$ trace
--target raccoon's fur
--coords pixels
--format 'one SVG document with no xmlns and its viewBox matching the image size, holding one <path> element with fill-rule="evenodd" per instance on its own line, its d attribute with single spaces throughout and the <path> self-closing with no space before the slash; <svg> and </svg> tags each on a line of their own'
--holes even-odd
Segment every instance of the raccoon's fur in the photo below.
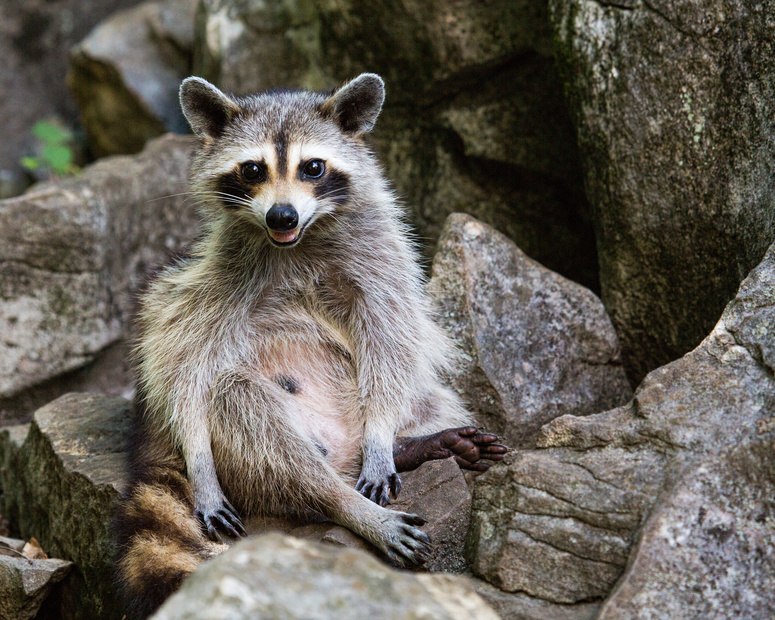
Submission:
<svg viewBox="0 0 775 620">
<path fill-rule="evenodd" d="M 189 257 L 162 271 L 141 299 L 135 360 L 138 375 L 137 426 L 132 452 L 132 482 L 116 518 L 120 542 L 119 581 L 136 617 L 150 614 L 200 562 L 222 551 L 221 534 L 243 534 L 240 517 L 314 510 L 367 539 L 395 560 L 420 561 L 428 543 L 419 517 L 385 509 L 389 492 L 397 493 L 400 483 L 392 455 L 397 435 L 423 435 L 469 423 L 469 415 L 457 396 L 439 382 L 451 355 L 448 340 L 432 320 L 414 247 L 409 243 L 400 208 L 364 138 L 381 110 L 385 88 L 379 76 L 365 73 L 330 95 L 279 91 L 242 99 L 231 98 L 200 78 L 188 78 L 180 88 L 183 111 L 201 142 L 191 169 L 191 184 L 205 214 L 205 232 Z"/>
</svg>

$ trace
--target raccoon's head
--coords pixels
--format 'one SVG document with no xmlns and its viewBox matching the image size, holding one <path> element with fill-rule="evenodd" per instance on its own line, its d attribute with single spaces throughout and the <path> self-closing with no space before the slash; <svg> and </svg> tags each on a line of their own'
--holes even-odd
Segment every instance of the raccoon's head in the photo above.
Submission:
<svg viewBox="0 0 775 620">
<path fill-rule="evenodd" d="M 346 211 L 357 198 L 358 191 L 381 177 L 362 137 L 373 128 L 384 101 L 384 83 L 377 74 L 364 73 L 329 95 L 317 93 L 282 91 L 270 92 L 243 99 L 230 97 L 205 80 L 191 76 L 182 83 L 180 93 L 182 109 L 193 130 L 202 140 L 202 148 L 194 160 L 192 178 L 194 188 L 208 206 L 227 217 L 249 222 L 261 228 L 275 247 L 292 247 L 300 241 L 305 231 L 327 215 Z"/>
</svg>

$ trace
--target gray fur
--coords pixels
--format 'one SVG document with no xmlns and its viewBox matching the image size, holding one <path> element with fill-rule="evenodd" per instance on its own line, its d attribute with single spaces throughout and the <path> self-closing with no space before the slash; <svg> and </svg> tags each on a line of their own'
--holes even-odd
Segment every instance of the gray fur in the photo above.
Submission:
<svg viewBox="0 0 775 620">
<path fill-rule="evenodd" d="M 217 513 L 227 498 L 242 515 L 279 512 L 289 503 L 319 510 L 396 557 L 415 561 L 426 539 L 411 516 L 387 510 L 355 491 L 353 482 L 375 501 L 385 502 L 395 469 L 392 450 L 396 434 L 421 435 L 468 423 L 469 415 L 456 395 L 440 382 L 454 352 L 444 334 L 433 322 L 421 271 L 399 206 L 361 134 L 372 127 L 385 95 L 381 78 L 366 73 L 330 96 L 305 92 L 280 92 L 233 100 L 202 80 L 185 81 L 180 96 L 193 129 L 205 138 L 192 163 L 191 182 L 205 217 L 205 236 L 194 246 L 192 259 L 164 270 L 142 300 L 137 360 L 141 390 L 146 396 L 148 426 L 169 433 L 185 460 L 198 514 Z M 217 191 L 220 176 L 239 169 L 242 153 L 254 159 L 266 156 L 271 178 L 232 209 L 226 209 Z M 347 201 L 313 197 L 312 184 L 299 179 L 299 152 L 327 161 L 327 174 L 340 173 L 349 179 Z M 299 238 L 293 247 L 274 247 L 263 217 L 276 202 L 294 203 L 300 211 Z M 281 175 L 271 166 L 277 135 L 288 141 L 288 174 Z M 346 111 L 357 130 L 342 128 L 342 101 L 366 107 Z M 218 119 L 207 115 L 221 106 L 228 112 L 228 123 L 217 132 Z M 275 381 L 278 376 L 293 376 L 299 393 L 291 393 Z"/>
</svg>

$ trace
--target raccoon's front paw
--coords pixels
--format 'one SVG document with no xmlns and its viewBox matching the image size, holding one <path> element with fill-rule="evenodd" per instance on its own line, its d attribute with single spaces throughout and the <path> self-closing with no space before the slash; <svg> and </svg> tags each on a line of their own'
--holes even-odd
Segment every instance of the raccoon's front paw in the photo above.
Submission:
<svg viewBox="0 0 775 620">
<path fill-rule="evenodd" d="M 195 515 L 202 523 L 206 529 L 211 540 L 223 543 L 223 539 L 221 535 L 221 531 L 235 538 L 239 538 L 246 535 L 245 529 L 237 512 L 224 496 L 206 503 L 202 502 L 198 502 L 195 508 Z"/>
<path fill-rule="evenodd" d="M 384 532 L 384 536 L 379 546 L 389 559 L 400 566 L 421 565 L 426 562 L 430 554 L 431 542 L 427 534 L 418 528 L 426 523 L 425 519 L 417 515 L 394 511 L 388 511 L 390 516 Z"/>
<path fill-rule="evenodd" d="M 381 467 L 375 467 L 374 464 L 367 461 L 364 466 L 355 488 L 359 492 L 367 498 L 381 506 L 386 506 L 389 502 L 390 496 L 396 498 L 400 492 L 401 488 L 401 479 L 391 461 L 388 465 L 383 463 Z"/>
</svg>

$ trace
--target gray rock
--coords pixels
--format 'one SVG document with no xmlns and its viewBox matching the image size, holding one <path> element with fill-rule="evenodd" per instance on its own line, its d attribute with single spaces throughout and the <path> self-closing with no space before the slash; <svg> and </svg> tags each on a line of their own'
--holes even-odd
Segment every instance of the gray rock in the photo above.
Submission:
<svg viewBox="0 0 775 620">
<path fill-rule="evenodd" d="M 0 126 L 0 200 L 22 192 L 29 185 L 18 159 L 35 153 L 35 140 L 30 132 L 35 123 L 43 119 L 58 118 L 67 125 L 73 125 L 77 118 L 76 106 L 68 93 L 65 83 L 69 48 L 84 37 L 94 25 L 115 11 L 135 4 L 138 0 L 16 0 L 0 4 L 0 116 L 3 120 Z"/>
<path fill-rule="evenodd" d="M 195 234 L 198 219 L 190 200 L 185 197 L 188 161 L 194 142 L 193 138 L 168 136 L 153 142 L 139 156 L 107 159 L 92 166 L 76 178 L 36 186 L 21 197 L 0 201 L 0 332 L 0 398 L 8 398 L 35 384 L 87 364 L 106 347 L 125 336 L 134 291 L 151 268 L 164 261 L 171 253 L 179 252 Z"/>
<path fill-rule="evenodd" d="M 467 215 L 453 214 L 448 220 L 439 242 L 429 289 L 439 308 L 439 320 L 462 349 L 461 363 L 451 383 L 471 405 L 479 421 L 490 430 L 504 435 L 511 446 L 533 447 L 540 426 L 563 414 L 585 415 L 603 411 L 627 402 L 632 394 L 622 367 L 617 337 L 600 301 L 591 291 L 549 270 L 527 256 L 507 238 L 490 227 Z"/>
<path fill-rule="evenodd" d="M 189 619 L 296 618 L 308 620 L 381 618 L 424 619 L 496 620 L 498 616 L 475 592 L 465 579 L 459 576 L 415 574 L 394 570 L 362 551 L 318 544 L 276 534 L 270 534 L 242 541 L 216 559 L 205 564 L 185 581 L 180 591 L 172 596 L 152 618 L 156 620 Z"/>
<path fill-rule="evenodd" d="M 758 427 L 760 436 L 728 451 L 719 458 L 708 459 L 684 474 L 665 502 L 659 505 L 644 526 L 625 575 L 601 609 L 600 620 L 631 618 L 767 618 L 775 615 L 775 516 L 772 505 L 775 494 L 775 427 L 771 418 Z"/>
<path fill-rule="evenodd" d="M 479 579 L 472 578 L 471 582 L 476 591 L 502 618 L 510 620 L 592 620 L 596 619 L 600 609 L 600 603 L 595 602 L 564 605 L 550 602 L 518 592 L 514 593 L 505 592 Z"/>
<path fill-rule="evenodd" d="M 716 463 L 723 453 L 749 440 L 775 417 L 775 382 L 771 365 L 775 333 L 771 328 L 775 303 L 775 245 L 746 280 L 712 332 L 698 348 L 677 361 L 649 374 L 627 406 L 587 417 L 561 416 L 542 428 L 537 450 L 523 451 L 507 457 L 505 466 L 496 466 L 480 478 L 474 490 L 472 520 L 467 549 L 470 566 L 474 572 L 505 591 L 518 591 L 553 602 L 568 604 L 606 597 L 623 573 L 640 528 L 653 509 L 672 511 L 670 502 L 680 502 L 684 474 L 704 462 Z M 704 583 L 724 583 L 723 570 L 742 575 L 758 574 L 761 582 L 767 581 L 767 570 L 754 546 L 739 545 L 729 555 L 736 563 L 723 569 L 722 562 L 709 561 L 703 579 L 686 576 L 685 582 L 702 589 Z M 771 479 L 753 476 L 737 481 L 754 496 L 768 496 Z M 678 528 L 695 527 L 693 519 Z M 630 604 L 622 594 L 623 608 Z M 635 583 L 644 573 L 635 572 Z"/>
<path fill-rule="evenodd" d="M 114 600 L 112 583 L 114 546 L 110 538 L 109 527 L 116 501 L 126 482 L 125 446 L 131 420 L 128 402 L 123 399 L 87 394 L 70 394 L 60 398 L 36 412 L 23 445 L 18 444 L 21 429 L 13 431 L 0 444 L 0 486 L 3 490 L 2 514 L 15 524 L 23 538 L 36 537 L 49 555 L 72 561 L 75 566 L 63 583 L 61 617 L 65 619 L 122 618 L 122 611 Z"/>
<path fill-rule="evenodd" d="M 329 88 L 364 71 L 377 71 L 387 80 L 387 100 L 374 134 L 375 143 L 398 190 L 412 208 L 412 219 L 426 245 L 428 259 L 448 214 L 465 210 L 501 230 L 542 263 L 587 285 L 597 286 L 597 265 L 592 226 L 587 212 L 572 126 L 566 112 L 552 54 L 544 0 L 498 0 L 486 3 L 470 0 L 448 3 L 413 0 L 397 5 L 390 0 L 365 3 L 354 0 L 309 3 L 286 0 L 203 0 L 197 26 L 194 72 L 240 95 L 275 87 Z"/>
<path fill-rule="evenodd" d="M 73 48 L 68 83 L 79 106 L 81 121 L 85 129 L 93 153 L 97 156 L 135 153 L 141 150 L 147 140 L 168 131 L 188 134 L 188 127 L 178 103 L 178 91 L 181 80 L 190 74 L 193 51 L 195 0 L 164 0 L 160 2 L 149 1 L 115 14 L 97 26 L 83 41 Z"/>
<path fill-rule="evenodd" d="M 0 549 L 0 616 L 5 620 L 32 620 L 55 585 L 63 579 L 72 565 L 71 562 L 57 559 L 40 559 L 30 560 L 24 557 L 5 556 Z M 11 547 L 20 551 L 24 545 L 24 541 L 19 540 L 20 545 Z M 3 538 L 2 543 L 7 543 L 11 540 Z"/>
<path fill-rule="evenodd" d="M 758 264 L 773 239 L 775 187 L 771 171 L 775 163 L 775 84 L 769 77 L 775 70 L 775 42 L 772 36 L 772 4 L 707 0 L 599 2 L 595 0 L 550 0 L 550 19 L 555 35 L 557 57 L 576 123 L 586 176 L 587 193 L 594 209 L 601 270 L 602 297 L 621 338 L 625 364 L 632 381 L 639 381 L 649 371 L 678 357 L 700 344 L 747 272 Z"/>
</svg>

